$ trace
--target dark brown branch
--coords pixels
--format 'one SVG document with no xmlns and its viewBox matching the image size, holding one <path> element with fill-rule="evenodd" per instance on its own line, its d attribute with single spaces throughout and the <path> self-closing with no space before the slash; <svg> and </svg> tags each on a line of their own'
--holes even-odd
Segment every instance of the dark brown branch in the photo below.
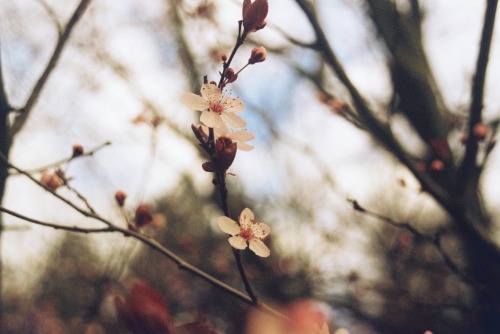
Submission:
<svg viewBox="0 0 500 334">
<path fill-rule="evenodd" d="M 476 69 L 472 85 L 472 92 L 471 103 L 469 111 L 468 138 L 466 145 L 466 151 L 460 169 L 460 179 L 461 191 L 465 191 L 465 189 L 471 181 L 477 186 L 478 175 L 474 175 L 474 170 L 476 166 L 476 160 L 478 149 L 478 143 L 473 133 L 475 125 L 481 122 L 483 106 L 484 89 L 488 62 L 490 52 L 498 1 L 496 0 L 488 0 L 485 11 L 482 34 L 478 56 L 476 63 Z"/>
<path fill-rule="evenodd" d="M 16 117 L 10 130 L 10 137 L 11 139 L 21 130 L 31 113 L 31 111 L 38 99 L 50 76 L 55 68 L 74 28 L 82 16 L 92 0 L 81 0 L 80 4 L 77 7 L 59 37 L 53 52 L 44 70 L 36 83 L 23 107 L 20 108 L 20 112 Z"/>
</svg>

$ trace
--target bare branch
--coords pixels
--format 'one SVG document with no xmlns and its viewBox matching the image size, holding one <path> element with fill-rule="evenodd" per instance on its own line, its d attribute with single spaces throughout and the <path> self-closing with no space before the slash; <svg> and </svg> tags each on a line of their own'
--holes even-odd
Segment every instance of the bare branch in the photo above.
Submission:
<svg viewBox="0 0 500 334">
<path fill-rule="evenodd" d="M 53 72 L 68 41 L 71 33 L 89 5 L 92 0 L 81 0 L 80 4 L 77 7 L 59 37 L 56 46 L 43 72 L 36 83 L 23 107 L 20 108 L 20 112 L 15 119 L 10 130 L 10 137 L 11 139 L 21 130 L 29 116 L 33 107 L 37 101 L 50 76 Z"/>
<path fill-rule="evenodd" d="M 439 233 L 433 236 L 426 235 L 408 223 L 397 222 L 387 217 L 369 210 L 363 207 L 355 200 L 347 200 L 353 205 L 353 209 L 364 214 L 365 215 L 376 218 L 389 225 L 397 228 L 405 230 L 409 232 L 419 239 L 432 244 L 438 251 L 441 255 L 446 265 L 454 275 L 455 275 L 462 281 L 470 285 L 475 283 L 474 281 L 467 277 L 457 265 L 446 252 L 442 247 L 441 242 L 441 234 Z"/>
<path fill-rule="evenodd" d="M 28 222 L 43 226 L 65 231 L 83 233 L 96 233 L 115 232 L 112 228 L 108 227 L 102 228 L 83 228 L 75 226 L 68 226 L 52 223 L 42 221 L 37 219 L 31 218 L 11 210 L 0 206 L 0 212 L 3 212 L 15 217 L 23 220 Z"/>
<path fill-rule="evenodd" d="M 476 64 L 476 69 L 472 85 L 472 90 L 471 103 L 469 111 L 468 135 L 468 139 L 466 143 L 466 152 L 460 167 L 460 190 L 465 191 L 469 182 L 474 183 L 469 186 L 476 187 L 478 181 L 479 175 L 474 175 L 473 170 L 476 166 L 476 160 L 478 149 L 478 144 L 473 132 L 475 125 L 481 122 L 483 105 L 483 101 L 486 73 L 490 52 L 498 1 L 496 0 L 488 0 L 486 6 L 479 52 Z"/>
<path fill-rule="evenodd" d="M 67 158 L 62 159 L 58 161 L 48 164 L 44 166 L 29 170 L 26 170 L 27 173 L 33 174 L 41 172 L 48 169 L 55 168 L 68 163 L 79 158 L 88 157 L 90 157 L 102 149 L 113 144 L 109 141 L 107 141 L 99 145 L 94 148 L 79 155 L 73 155 Z M 10 174 L 11 176 L 20 175 L 20 173 L 13 173 L 15 174 Z"/>
</svg>

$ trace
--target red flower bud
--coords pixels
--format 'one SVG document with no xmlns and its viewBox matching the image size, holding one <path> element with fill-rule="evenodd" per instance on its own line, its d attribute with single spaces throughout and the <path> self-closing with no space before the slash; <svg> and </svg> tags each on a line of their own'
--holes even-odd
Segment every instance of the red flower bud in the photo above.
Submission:
<svg viewBox="0 0 500 334">
<path fill-rule="evenodd" d="M 248 33 L 256 31 L 263 28 L 266 24 L 265 19 L 268 13 L 268 0 L 255 0 L 252 4 L 251 0 L 245 0 L 243 3 L 243 21 L 244 31 L 243 35 L 246 36 Z"/>
<path fill-rule="evenodd" d="M 151 212 L 151 208 L 149 205 L 145 204 L 140 204 L 136 209 L 134 223 L 135 221 L 135 226 L 138 228 L 142 227 L 152 222 L 153 220 L 153 216 Z"/>
<path fill-rule="evenodd" d="M 251 55 L 248 61 L 249 64 L 254 64 L 260 62 L 262 62 L 266 60 L 267 52 L 265 48 L 263 47 L 256 47 L 258 48 L 254 48 L 251 52 Z"/>
<path fill-rule="evenodd" d="M 488 126 L 486 124 L 482 123 L 477 123 L 473 128 L 473 133 L 476 140 L 480 141 L 484 140 L 487 136 L 489 132 Z"/>
<path fill-rule="evenodd" d="M 43 171 L 41 176 L 40 183 L 46 187 L 54 191 L 55 190 L 65 184 L 65 180 L 63 172 L 59 170 L 55 171 Z"/>
<path fill-rule="evenodd" d="M 227 68 L 224 72 L 224 76 L 227 80 L 227 83 L 231 83 L 237 80 L 238 74 L 234 72 L 235 71 L 231 68 Z"/>
<path fill-rule="evenodd" d="M 84 149 L 82 145 L 80 144 L 74 144 L 72 148 L 73 152 L 73 157 L 81 156 L 84 152 Z"/>
<path fill-rule="evenodd" d="M 223 170 L 227 170 L 232 164 L 235 158 L 236 153 L 237 149 L 237 144 L 230 139 L 223 137 L 219 137 L 215 143 L 215 147 L 217 160 L 219 164 L 219 167 L 223 169 Z"/>
<path fill-rule="evenodd" d="M 119 206 L 123 208 L 127 195 L 123 190 L 117 190 L 115 194 L 115 199 Z"/>
</svg>

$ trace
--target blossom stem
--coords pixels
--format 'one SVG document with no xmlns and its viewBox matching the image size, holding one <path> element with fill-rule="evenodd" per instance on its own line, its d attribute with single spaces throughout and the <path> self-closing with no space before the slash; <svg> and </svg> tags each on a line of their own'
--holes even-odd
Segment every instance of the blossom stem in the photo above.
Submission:
<svg viewBox="0 0 500 334">
<path fill-rule="evenodd" d="M 221 206 L 225 216 L 230 218 L 228 203 L 228 191 L 226 185 L 226 171 L 218 164 L 217 159 L 215 154 L 215 150 L 213 150 L 211 156 L 212 154 L 212 160 L 216 166 L 215 170 L 216 184 L 220 196 L 221 202 Z M 237 264 L 238 270 L 246 291 L 251 300 L 254 305 L 258 305 L 258 301 L 257 297 L 252 288 L 247 276 L 245 268 L 242 261 L 240 251 L 234 248 L 233 249 L 233 253 L 235 260 Z M 213 136 L 213 130 L 211 127 L 209 130 L 209 139 L 211 133 Z"/>
<path fill-rule="evenodd" d="M 239 21 L 238 22 L 238 36 L 234 47 L 228 60 L 224 63 L 222 72 L 221 73 L 221 77 L 218 84 L 218 87 L 221 88 L 223 87 L 224 75 L 225 71 L 230 65 L 236 53 L 240 46 L 244 43 L 245 39 L 245 36 L 242 36 L 241 31 L 243 21 L 241 20 Z"/>
</svg>

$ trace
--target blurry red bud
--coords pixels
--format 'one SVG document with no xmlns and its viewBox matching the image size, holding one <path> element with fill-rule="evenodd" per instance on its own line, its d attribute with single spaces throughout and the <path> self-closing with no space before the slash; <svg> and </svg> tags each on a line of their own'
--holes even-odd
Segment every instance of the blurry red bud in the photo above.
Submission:
<svg viewBox="0 0 500 334">
<path fill-rule="evenodd" d="M 436 159 L 431 162 L 431 170 L 436 171 L 443 171 L 445 167 L 445 165 L 442 160 Z"/>
<path fill-rule="evenodd" d="M 127 196 L 126 192 L 123 191 L 123 190 L 119 190 L 115 192 L 115 199 L 119 206 L 122 207 L 123 207 Z"/>
<path fill-rule="evenodd" d="M 84 152 L 84 149 L 82 145 L 80 144 L 74 144 L 72 148 L 73 153 L 72 154 L 73 157 L 81 156 Z"/>
<path fill-rule="evenodd" d="M 114 301 L 119 319 L 125 324 L 132 333 L 165 334 L 170 333 L 171 322 L 168 308 L 165 301 L 160 292 L 154 289 L 145 283 L 139 280 L 134 280 L 129 290 L 129 295 L 127 299 L 120 295 L 115 296 Z"/>
<path fill-rule="evenodd" d="M 477 123 L 473 128 L 473 133 L 475 138 L 479 141 L 480 141 L 484 140 L 487 136 L 489 132 L 488 126 L 486 124 L 482 123 Z"/>
<path fill-rule="evenodd" d="M 206 162 L 202 164 L 202 167 L 204 171 L 209 172 L 214 172 L 215 170 L 213 162 Z"/>
<path fill-rule="evenodd" d="M 135 221 L 135 226 L 139 228 L 144 226 L 152 222 L 153 220 L 153 216 L 151 212 L 151 207 L 147 204 L 140 204 L 136 209 L 134 223 Z"/>
<path fill-rule="evenodd" d="M 55 190 L 65 184 L 64 173 L 60 170 L 56 170 L 58 171 L 43 171 L 41 176 L 40 183 L 46 187 L 54 191 Z"/>
</svg>

